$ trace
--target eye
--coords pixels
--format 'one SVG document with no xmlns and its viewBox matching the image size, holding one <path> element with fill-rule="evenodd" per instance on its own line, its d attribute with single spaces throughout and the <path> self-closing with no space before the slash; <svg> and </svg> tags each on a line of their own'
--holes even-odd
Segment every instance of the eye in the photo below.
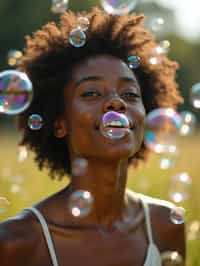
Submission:
<svg viewBox="0 0 200 266">
<path fill-rule="evenodd" d="M 94 90 L 89 90 L 91 91 L 86 91 L 81 94 L 81 97 L 96 97 L 100 96 L 100 93 Z"/>
<path fill-rule="evenodd" d="M 128 92 L 125 92 L 121 95 L 127 99 L 135 100 L 133 99 L 137 98 L 140 98 L 140 95 L 136 93 L 131 91 L 126 91 Z"/>
</svg>

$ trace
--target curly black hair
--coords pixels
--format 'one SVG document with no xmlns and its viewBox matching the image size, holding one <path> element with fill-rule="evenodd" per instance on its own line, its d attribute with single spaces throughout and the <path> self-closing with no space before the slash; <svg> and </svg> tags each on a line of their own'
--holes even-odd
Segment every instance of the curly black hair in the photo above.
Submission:
<svg viewBox="0 0 200 266">
<path fill-rule="evenodd" d="M 56 175 L 61 178 L 65 175 L 71 175 L 71 163 L 65 139 L 59 139 L 54 136 L 54 124 L 58 116 L 61 115 L 64 109 L 64 88 L 70 79 L 73 67 L 81 61 L 89 57 L 102 54 L 107 54 L 119 58 L 125 62 L 130 55 L 138 55 L 141 59 L 141 66 L 134 70 L 142 91 L 143 102 L 147 113 L 156 108 L 163 107 L 169 107 L 176 108 L 177 104 L 182 102 L 183 100 L 179 93 L 177 84 L 175 80 L 175 76 L 178 65 L 176 62 L 169 60 L 165 54 L 159 55 L 160 64 L 150 64 L 149 59 L 152 55 L 152 50 L 158 45 L 151 33 L 144 28 L 144 15 L 140 14 L 111 15 L 95 7 L 91 12 L 74 13 L 70 11 L 62 14 L 58 26 L 53 22 L 49 22 L 33 34 L 33 37 L 26 36 L 26 46 L 19 70 L 27 73 L 33 84 L 34 90 L 34 98 L 29 108 L 18 117 L 18 127 L 23 131 L 22 138 L 19 144 L 28 146 L 35 154 L 35 159 L 40 169 L 47 166 L 50 175 L 53 179 Z M 80 15 L 88 18 L 90 22 L 89 28 L 86 33 L 87 37 L 87 42 L 82 48 L 74 48 L 69 42 L 69 38 L 71 30 L 77 27 L 77 20 Z M 28 117 L 35 113 L 40 114 L 43 118 L 45 122 L 41 130 L 37 131 L 30 130 L 27 124 Z M 143 142 L 140 150 L 129 163 L 135 165 L 141 160 L 146 159 L 148 152 Z"/>
</svg>

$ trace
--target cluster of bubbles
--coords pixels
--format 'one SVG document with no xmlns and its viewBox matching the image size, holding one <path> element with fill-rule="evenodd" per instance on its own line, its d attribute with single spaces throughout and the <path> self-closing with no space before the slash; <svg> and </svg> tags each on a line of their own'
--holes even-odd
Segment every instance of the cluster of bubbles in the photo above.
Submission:
<svg viewBox="0 0 200 266">
<path fill-rule="evenodd" d="M 21 51 L 17 50 L 9 50 L 7 54 L 7 61 L 8 65 L 16 67 L 14 66 L 18 66 L 23 55 Z"/>
</svg>

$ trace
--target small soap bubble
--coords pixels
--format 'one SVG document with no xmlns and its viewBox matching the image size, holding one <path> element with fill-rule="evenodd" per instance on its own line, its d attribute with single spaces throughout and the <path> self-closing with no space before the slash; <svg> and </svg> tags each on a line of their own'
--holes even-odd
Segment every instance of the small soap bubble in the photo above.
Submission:
<svg viewBox="0 0 200 266">
<path fill-rule="evenodd" d="M 90 23 L 89 19 L 85 17 L 79 17 L 78 19 L 77 28 L 83 31 L 87 31 L 89 27 Z"/>
<path fill-rule="evenodd" d="M 9 50 L 7 54 L 7 59 L 8 65 L 12 66 L 16 66 L 19 65 L 21 59 L 23 55 L 21 51 L 15 50 Z"/>
<path fill-rule="evenodd" d="M 150 26 L 152 31 L 156 33 L 161 32 L 163 30 L 164 24 L 164 19 L 161 17 L 154 17 L 151 21 Z"/>
<path fill-rule="evenodd" d="M 183 123 L 180 129 L 180 135 L 182 136 L 186 136 L 191 135 L 194 131 L 196 126 L 197 120 L 195 116 L 192 112 L 186 111 L 182 111 L 180 114 L 182 118 L 183 122 Z"/>
<path fill-rule="evenodd" d="M 166 251 L 162 253 L 161 252 L 161 256 L 162 264 L 164 266 L 183 266 L 183 257 L 176 251 Z"/>
<path fill-rule="evenodd" d="M 160 159 L 160 168 L 164 170 L 166 170 L 172 168 L 174 165 L 174 160 L 172 158 L 164 157 Z"/>
<path fill-rule="evenodd" d="M 191 100 L 192 104 L 194 107 L 195 108 L 200 109 L 200 83 L 196 83 L 196 84 L 192 86 L 190 93 Z"/>
<path fill-rule="evenodd" d="M 28 108 L 32 100 L 33 96 L 32 84 L 27 75 L 24 73 L 14 70 L 7 70 L 0 73 L 0 101 L 1 111 L 6 114 L 11 115 L 16 115 L 23 112 L 24 111 Z"/>
<path fill-rule="evenodd" d="M 162 61 L 161 57 L 159 57 L 153 56 L 149 58 L 149 63 L 152 65 L 157 65 L 162 63 Z"/>
<path fill-rule="evenodd" d="M 41 129 L 43 125 L 43 121 L 42 117 L 38 114 L 31 114 L 33 115 L 29 116 L 28 123 L 29 128 L 32 130 L 39 130 Z"/>
<path fill-rule="evenodd" d="M 73 161 L 72 166 L 72 174 L 75 176 L 83 176 L 86 172 L 88 165 L 88 161 L 86 159 L 82 158 L 77 158 Z"/>
<path fill-rule="evenodd" d="M 61 13 L 65 12 L 68 8 L 68 2 L 70 1 L 66 0 L 52 0 L 51 12 L 52 11 L 54 13 Z"/>
<path fill-rule="evenodd" d="M 8 211 L 9 207 L 10 207 L 10 203 L 7 198 L 3 197 L 0 197 L 0 214 L 2 214 Z"/>
<path fill-rule="evenodd" d="M 187 235 L 187 239 L 190 240 L 200 240 L 200 221 L 196 220 L 192 221 L 188 226 Z"/>
<path fill-rule="evenodd" d="M 17 158 L 18 162 L 23 162 L 27 159 L 28 155 L 28 151 L 26 147 L 27 146 L 20 145 L 18 149 L 18 154 Z"/>
<path fill-rule="evenodd" d="M 124 137 L 127 133 L 129 130 L 129 121 L 126 115 L 122 113 L 120 113 L 113 111 L 109 111 L 103 115 L 101 124 L 100 125 L 100 131 L 104 137 L 105 136 L 106 138 L 115 139 L 120 139 Z"/>
<path fill-rule="evenodd" d="M 181 127 L 182 123 L 182 119 L 180 115 L 174 110 L 170 108 L 157 108 L 159 109 L 155 109 L 149 113 L 146 117 L 145 124 L 145 136 L 144 141 L 146 146 L 151 150 L 157 153 L 175 153 L 177 149 L 176 146 L 176 138 L 179 132 L 179 128 Z"/>
<path fill-rule="evenodd" d="M 159 45 L 161 48 L 163 52 L 164 53 L 168 53 L 170 48 L 170 44 L 171 45 L 169 40 L 162 40 L 164 41 L 160 41 Z"/>
<path fill-rule="evenodd" d="M 131 69 L 135 69 L 139 67 L 141 63 L 141 61 L 140 57 L 135 55 L 132 55 L 128 57 L 128 65 Z"/>
<path fill-rule="evenodd" d="M 170 212 L 170 219 L 172 223 L 176 224 L 180 224 L 184 223 L 185 211 L 186 210 L 182 207 L 174 207 Z"/>
<path fill-rule="evenodd" d="M 20 194 L 22 190 L 22 186 L 19 184 L 12 184 L 10 190 L 11 193 L 14 194 Z"/>
<path fill-rule="evenodd" d="M 103 8 L 106 12 L 110 14 L 119 15 L 126 14 L 133 10 L 136 6 L 138 2 L 138 0 L 101 0 L 101 4 Z"/>
<path fill-rule="evenodd" d="M 93 198 L 90 192 L 82 190 L 78 190 L 71 194 L 69 201 L 68 207 L 73 216 L 78 217 L 83 217 L 88 216 L 91 211 L 93 204 Z"/>
<path fill-rule="evenodd" d="M 170 186 L 168 194 L 170 199 L 177 203 L 184 201 L 188 199 L 190 195 L 190 189 L 192 182 L 191 178 L 190 177 L 187 173 L 183 172 L 184 173 L 180 173 L 172 177 L 170 181 Z"/>
<path fill-rule="evenodd" d="M 78 28 L 77 29 L 73 29 L 70 33 L 69 41 L 71 45 L 77 48 L 83 47 L 86 43 L 86 35 L 83 30 L 82 30 Z"/>
</svg>

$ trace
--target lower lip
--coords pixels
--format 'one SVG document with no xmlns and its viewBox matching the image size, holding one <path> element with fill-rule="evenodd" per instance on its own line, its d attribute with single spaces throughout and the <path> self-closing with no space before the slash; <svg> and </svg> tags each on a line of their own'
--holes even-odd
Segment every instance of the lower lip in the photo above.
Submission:
<svg viewBox="0 0 200 266">
<path fill-rule="evenodd" d="M 132 131 L 128 128 L 124 128 L 110 127 L 104 127 L 106 128 L 101 128 L 101 130 L 100 130 L 103 136 L 110 139 L 121 139 L 126 135 L 130 133 Z"/>
</svg>

